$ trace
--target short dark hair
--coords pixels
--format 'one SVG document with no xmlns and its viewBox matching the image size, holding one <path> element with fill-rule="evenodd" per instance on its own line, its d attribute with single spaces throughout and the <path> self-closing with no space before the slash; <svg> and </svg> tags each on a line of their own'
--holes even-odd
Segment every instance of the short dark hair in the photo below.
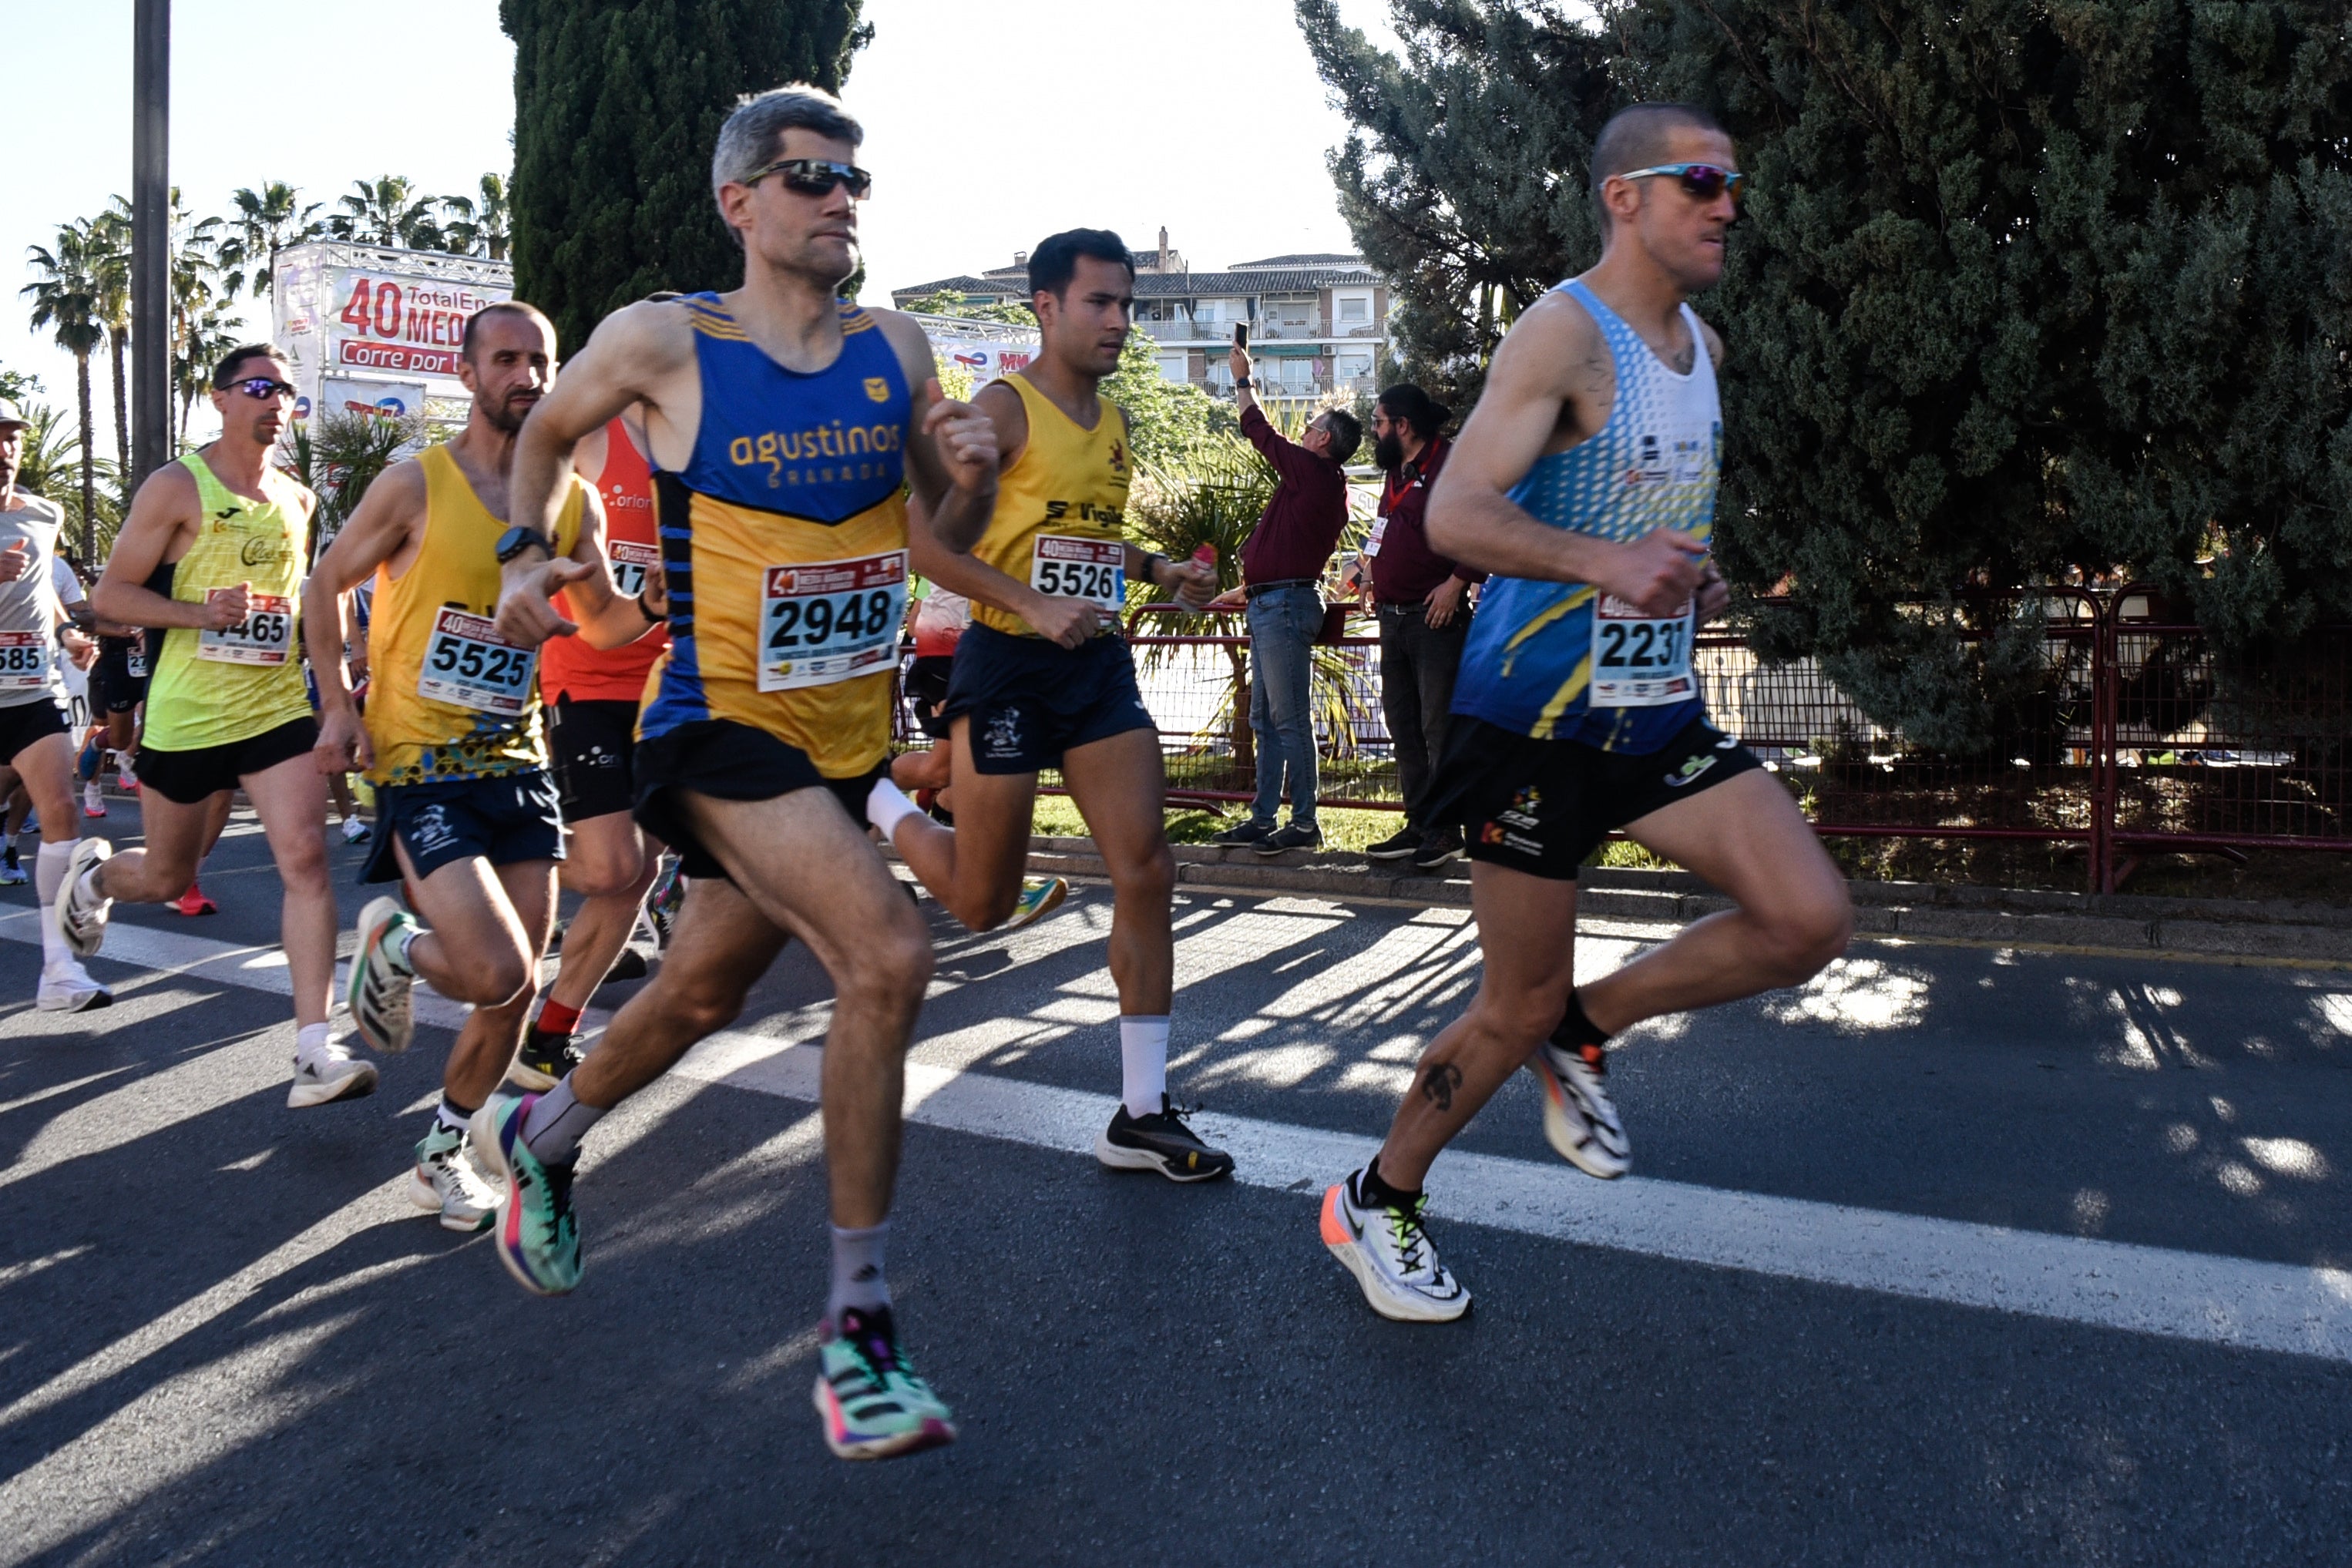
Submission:
<svg viewBox="0 0 2352 1568">
<path fill-rule="evenodd" d="M 1604 238 L 1612 225 L 1602 194 L 1608 178 L 1660 162 L 1665 157 L 1671 134 L 1676 130 L 1690 129 L 1718 135 L 1727 134 L 1713 116 L 1700 107 L 1685 102 L 1661 101 L 1633 104 L 1617 111 L 1605 124 L 1595 142 L 1591 162 L 1591 199 Z"/>
<path fill-rule="evenodd" d="M 1320 417 L 1326 421 L 1331 434 L 1331 444 L 1328 455 L 1336 461 L 1344 465 L 1353 456 L 1360 444 L 1362 424 L 1351 412 L 1334 408 L 1326 411 Z"/>
<path fill-rule="evenodd" d="M 1116 263 L 1125 268 L 1131 281 L 1134 276 L 1133 258 L 1119 235 L 1109 230 L 1079 228 L 1049 235 L 1032 251 L 1026 265 L 1030 296 L 1044 292 L 1063 297 L 1074 277 L 1080 256 Z"/>
<path fill-rule="evenodd" d="M 212 388 L 216 391 L 226 389 L 240 378 L 237 372 L 241 366 L 256 358 L 266 358 L 283 365 L 290 364 L 284 352 L 273 344 L 265 342 L 252 342 L 233 347 L 217 364 L 211 378 Z"/>
<path fill-rule="evenodd" d="M 1387 413 L 1391 420 L 1401 421 L 1411 426 L 1417 437 L 1425 443 L 1437 437 L 1451 416 L 1451 410 L 1437 402 L 1423 389 L 1413 383 L 1401 383 L 1382 391 L 1377 400 L 1377 406 Z"/>
<path fill-rule="evenodd" d="M 551 319 L 536 307 L 521 300 L 509 299 L 488 305 L 467 318 L 461 332 L 460 357 L 470 363 L 478 323 L 494 314 L 507 314 L 523 317 L 540 323 L 547 332 L 551 350 L 556 341 L 556 329 Z"/>
</svg>

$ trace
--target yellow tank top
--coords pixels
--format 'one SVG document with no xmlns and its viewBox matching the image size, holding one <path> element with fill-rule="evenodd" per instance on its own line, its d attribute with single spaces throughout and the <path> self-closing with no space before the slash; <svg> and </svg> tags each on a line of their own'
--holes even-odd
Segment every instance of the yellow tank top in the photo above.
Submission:
<svg viewBox="0 0 2352 1568">
<path fill-rule="evenodd" d="M 274 498 L 263 504 L 234 493 L 222 484 L 199 452 L 182 456 L 199 490 L 202 520 L 196 539 L 173 569 L 171 597 L 178 602 L 202 603 L 215 591 L 249 584 L 250 613 L 243 624 L 222 631 L 172 627 L 163 632 L 148 694 L 143 744 L 160 751 L 184 751 L 239 742 L 310 716 L 297 615 L 308 550 L 308 527 L 291 479 L 266 469 L 263 486 Z"/>
<path fill-rule="evenodd" d="M 428 486 L 425 530 L 416 559 L 399 578 L 383 566 L 376 573 L 369 639 L 370 683 L 365 718 L 376 758 L 366 777 L 377 786 L 397 786 L 506 775 L 546 766 L 534 651 L 512 646 L 499 636 L 492 622 L 500 586 L 496 544 L 509 526 L 484 508 L 446 445 L 435 445 L 417 455 Z M 567 470 L 569 487 L 556 529 L 556 553 L 568 554 L 579 538 L 585 484 Z"/>
<path fill-rule="evenodd" d="M 1131 476 L 1124 412 L 1107 401 L 1094 429 L 1082 428 L 1017 371 L 1003 379 L 1022 399 L 1027 419 L 1027 441 L 1014 464 L 1001 475 L 992 518 L 971 556 L 1048 595 L 1084 598 L 1115 613 L 1123 611 L 1125 591 L 1123 517 Z M 1037 635 L 1018 615 L 974 601 L 973 621 L 1010 635 Z"/>
</svg>

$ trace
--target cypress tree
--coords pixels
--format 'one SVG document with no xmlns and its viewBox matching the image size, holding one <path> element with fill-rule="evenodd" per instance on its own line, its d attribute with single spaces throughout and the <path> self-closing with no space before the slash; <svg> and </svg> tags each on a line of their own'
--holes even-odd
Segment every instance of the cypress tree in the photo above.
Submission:
<svg viewBox="0 0 2352 1568">
<path fill-rule="evenodd" d="M 550 313 L 565 350 L 577 348 L 604 314 L 655 291 L 733 287 L 741 280 L 741 254 L 714 210 L 708 174 L 717 131 L 740 95 L 800 80 L 838 91 L 855 51 L 871 34 L 857 22 L 861 0 L 500 0 L 501 26 L 517 46 L 513 247 L 518 293 Z"/>
<path fill-rule="evenodd" d="M 2241 647 L 2352 615 L 2352 50 L 2340 0 L 1616 0 L 1588 37 L 1630 97 L 1697 101 L 1723 120 L 1753 181 L 1722 286 L 1699 306 L 1727 339 L 1723 562 L 1751 592 L 1792 574 L 1797 610 L 1759 623 L 1767 653 L 1812 653 L 1872 716 L 1932 747 L 1990 746 L 2010 713 L 2050 695 L 2032 591 L 2053 582 L 2139 576 L 2158 581 L 2227 643 Z M 1585 192 L 1590 169 L 1552 151 L 1563 197 Z M 1486 210 L 1461 183 L 1438 183 L 1449 212 Z M 1400 0 L 1400 17 L 1475 8 Z M 1508 234 L 1470 236 L 1498 252 Z M 1505 155 L 1503 183 L 1526 180 Z"/>
<path fill-rule="evenodd" d="M 1460 409 L 1473 402 L 1494 344 L 1519 311 L 1576 265 L 1598 256 L 1598 228 L 1581 182 L 1594 136 L 1622 97 L 1608 74 L 1616 51 L 1609 40 L 1549 13 L 1504 0 L 1395 0 L 1392 15 L 1406 54 L 1400 61 L 1341 24 L 1334 0 L 1295 0 L 1300 26 L 1319 72 L 1356 131 L 1328 157 L 1343 214 L 1368 262 L 1397 283 L 1393 330 L 1404 375 Z"/>
</svg>

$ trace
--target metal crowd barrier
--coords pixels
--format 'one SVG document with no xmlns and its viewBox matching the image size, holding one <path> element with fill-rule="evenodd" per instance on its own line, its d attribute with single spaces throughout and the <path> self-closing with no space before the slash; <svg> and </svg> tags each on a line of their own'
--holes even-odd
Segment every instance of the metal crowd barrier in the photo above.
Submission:
<svg viewBox="0 0 2352 1568">
<path fill-rule="evenodd" d="M 2043 593 L 2042 671 L 1995 720 L 1990 744 L 1961 756 L 1927 750 L 1875 724 L 1810 660 L 1770 665 L 1757 658 L 1739 628 L 1716 624 L 1696 639 L 1695 664 L 1711 716 L 1764 761 L 1823 836 L 2042 841 L 2084 845 L 2093 890 L 2111 892 L 2137 856 L 2167 849 L 2241 855 L 2252 848 L 2352 852 L 2352 627 L 2324 627 L 2263 655 L 2229 656 L 2147 588 L 2053 590 Z M 1247 641 L 1240 612 L 1194 612 L 1151 605 L 1131 614 L 1129 630 L 1142 690 L 1161 734 L 1172 802 L 1246 801 L 1255 791 L 1254 741 L 1247 726 Z M 1350 615 L 1346 635 L 1315 649 L 1320 803 L 1341 808 L 1402 810 L 1397 770 L 1380 706 L 1378 639 L 1370 617 Z M 922 739 L 904 703 L 898 716 L 902 744 Z"/>
</svg>

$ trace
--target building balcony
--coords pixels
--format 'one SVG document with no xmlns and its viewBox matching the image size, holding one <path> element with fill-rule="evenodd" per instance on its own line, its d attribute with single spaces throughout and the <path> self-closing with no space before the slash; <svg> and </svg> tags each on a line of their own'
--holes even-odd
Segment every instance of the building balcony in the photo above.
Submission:
<svg viewBox="0 0 2352 1568">
<path fill-rule="evenodd" d="M 1139 319 L 1133 324 L 1137 329 L 1158 341 L 1189 342 L 1195 339 L 1195 326 L 1190 318 L 1171 320 L 1159 320 Z"/>
<path fill-rule="evenodd" d="M 1324 336 L 1324 324 L 1319 315 L 1310 314 L 1302 320 L 1285 321 L 1263 318 L 1253 327 L 1253 338 L 1269 340 L 1290 340 L 1316 339 Z"/>
</svg>

